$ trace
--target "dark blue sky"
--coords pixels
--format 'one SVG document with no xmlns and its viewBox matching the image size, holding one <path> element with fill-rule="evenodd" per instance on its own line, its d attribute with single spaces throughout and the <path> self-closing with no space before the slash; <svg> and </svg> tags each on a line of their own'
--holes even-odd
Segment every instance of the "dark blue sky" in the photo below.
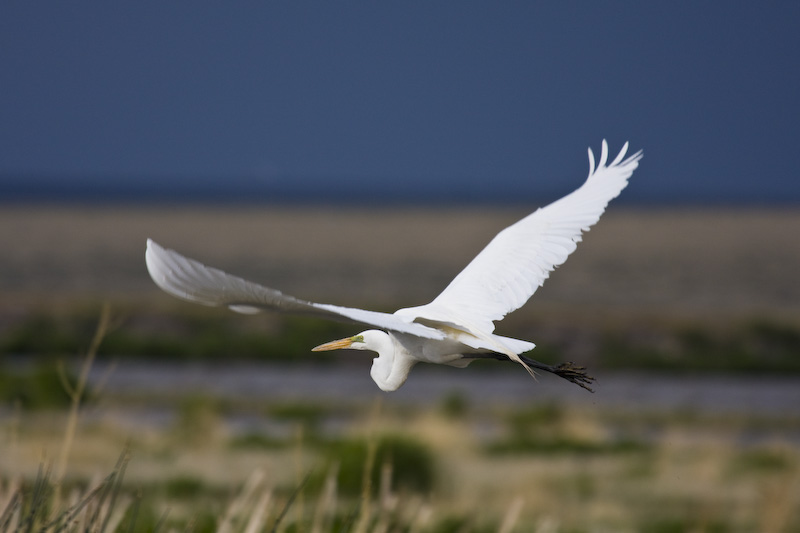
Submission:
<svg viewBox="0 0 800 533">
<path fill-rule="evenodd" d="M 4 2 L 0 8 L 0 191 L 8 199 L 91 193 L 193 198 L 218 192 L 275 200 L 292 194 L 321 198 L 333 193 L 364 199 L 525 201 L 539 204 L 577 187 L 587 172 L 586 148 L 607 137 L 614 152 L 626 140 L 646 155 L 624 198 L 631 202 L 755 203 L 800 202 L 800 180 L 795 164 L 800 138 L 800 2 L 399 2 L 130 2 Z"/>
</svg>

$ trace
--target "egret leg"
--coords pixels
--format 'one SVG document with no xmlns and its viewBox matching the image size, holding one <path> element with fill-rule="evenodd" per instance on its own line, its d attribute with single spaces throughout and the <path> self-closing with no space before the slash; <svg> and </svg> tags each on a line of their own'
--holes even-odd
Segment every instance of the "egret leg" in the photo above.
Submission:
<svg viewBox="0 0 800 533">
<path fill-rule="evenodd" d="M 589 385 L 595 381 L 594 377 L 587 374 L 585 367 L 579 366 L 572 362 L 567 362 L 556 365 L 548 365 L 529 358 L 524 356 L 520 355 L 520 359 L 531 367 L 546 371 L 552 373 L 569 381 L 593 393 L 594 391 Z"/>
<path fill-rule="evenodd" d="M 549 365 L 519 354 L 520 359 L 531 368 L 548 372 L 554 374 L 575 384 L 588 391 L 593 393 L 594 391 L 590 386 L 595 380 L 595 378 L 587 374 L 585 367 L 579 366 L 572 362 L 567 362 L 556 365 Z M 486 358 L 504 361 L 512 361 L 507 355 L 494 352 L 482 353 L 465 355 L 465 357 L 474 358 Z"/>
</svg>

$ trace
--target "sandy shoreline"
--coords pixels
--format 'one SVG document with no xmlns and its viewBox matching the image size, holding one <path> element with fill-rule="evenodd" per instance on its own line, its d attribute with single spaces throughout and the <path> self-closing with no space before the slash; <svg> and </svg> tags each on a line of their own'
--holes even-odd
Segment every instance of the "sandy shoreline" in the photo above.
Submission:
<svg viewBox="0 0 800 533">
<path fill-rule="evenodd" d="M 305 298 L 355 305 L 399 306 L 421 304 L 435 296 L 499 230 L 528 213 L 520 208 L 402 208 L 345 210 L 326 207 L 143 207 L 9 206 L 0 206 L 0 292 L 6 305 L 22 301 L 117 299 L 163 299 L 147 276 L 143 258 L 145 239 L 149 237 L 204 262 Z M 552 308 L 674 310 L 679 313 L 740 312 L 746 314 L 773 313 L 789 316 L 800 315 L 800 286 L 795 278 L 800 269 L 800 210 L 618 209 L 610 209 L 566 263 L 555 272 L 531 302 Z"/>
</svg>

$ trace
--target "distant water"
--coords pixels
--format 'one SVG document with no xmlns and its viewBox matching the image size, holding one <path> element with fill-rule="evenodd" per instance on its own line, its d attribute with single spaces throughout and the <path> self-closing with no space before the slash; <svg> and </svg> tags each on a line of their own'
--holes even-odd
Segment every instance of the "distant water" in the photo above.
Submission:
<svg viewBox="0 0 800 533">
<path fill-rule="evenodd" d="M 524 372 L 511 370 L 493 371 L 478 367 L 460 369 L 423 365 L 415 367 L 405 385 L 392 394 L 380 391 L 369 376 L 370 361 L 364 360 L 362 365 L 342 365 L 286 366 L 246 364 L 225 365 L 122 362 L 111 371 L 103 364 L 95 365 L 91 378 L 96 383 L 107 378 L 104 388 L 120 393 L 146 393 L 157 394 L 198 393 L 223 397 L 270 401 L 336 401 L 369 402 L 381 395 L 389 404 L 434 405 L 448 394 L 458 393 L 473 405 L 499 404 L 520 406 L 553 403 L 602 407 L 720 413 L 727 412 L 800 416 L 800 377 L 702 376 L 671 376 L 644 374 L 619 374 L 599 375 L 592 394 L 555 376 L 543 375 L 536 382 Z"/>
</svg>

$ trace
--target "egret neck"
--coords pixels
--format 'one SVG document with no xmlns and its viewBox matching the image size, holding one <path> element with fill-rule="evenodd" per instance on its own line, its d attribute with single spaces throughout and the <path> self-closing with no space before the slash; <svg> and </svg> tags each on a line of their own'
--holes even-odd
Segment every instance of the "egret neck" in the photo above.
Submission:
<svg viewBox="0 0 800 533">
<path fill-rule="evenodd" d="M 377 386 L 387 392 L 395 391 L 405 382 L 411 369 L 418 361 L 393 335 L 377 330 L 368 330 L 351 337 L 334 341 L 315 347 L 311 351 L 324 351 L 340 349 L 351 349 L 372 351 L 377 353 L 378 357 L 374 358 L 370 373 Z"/>
</svg>

